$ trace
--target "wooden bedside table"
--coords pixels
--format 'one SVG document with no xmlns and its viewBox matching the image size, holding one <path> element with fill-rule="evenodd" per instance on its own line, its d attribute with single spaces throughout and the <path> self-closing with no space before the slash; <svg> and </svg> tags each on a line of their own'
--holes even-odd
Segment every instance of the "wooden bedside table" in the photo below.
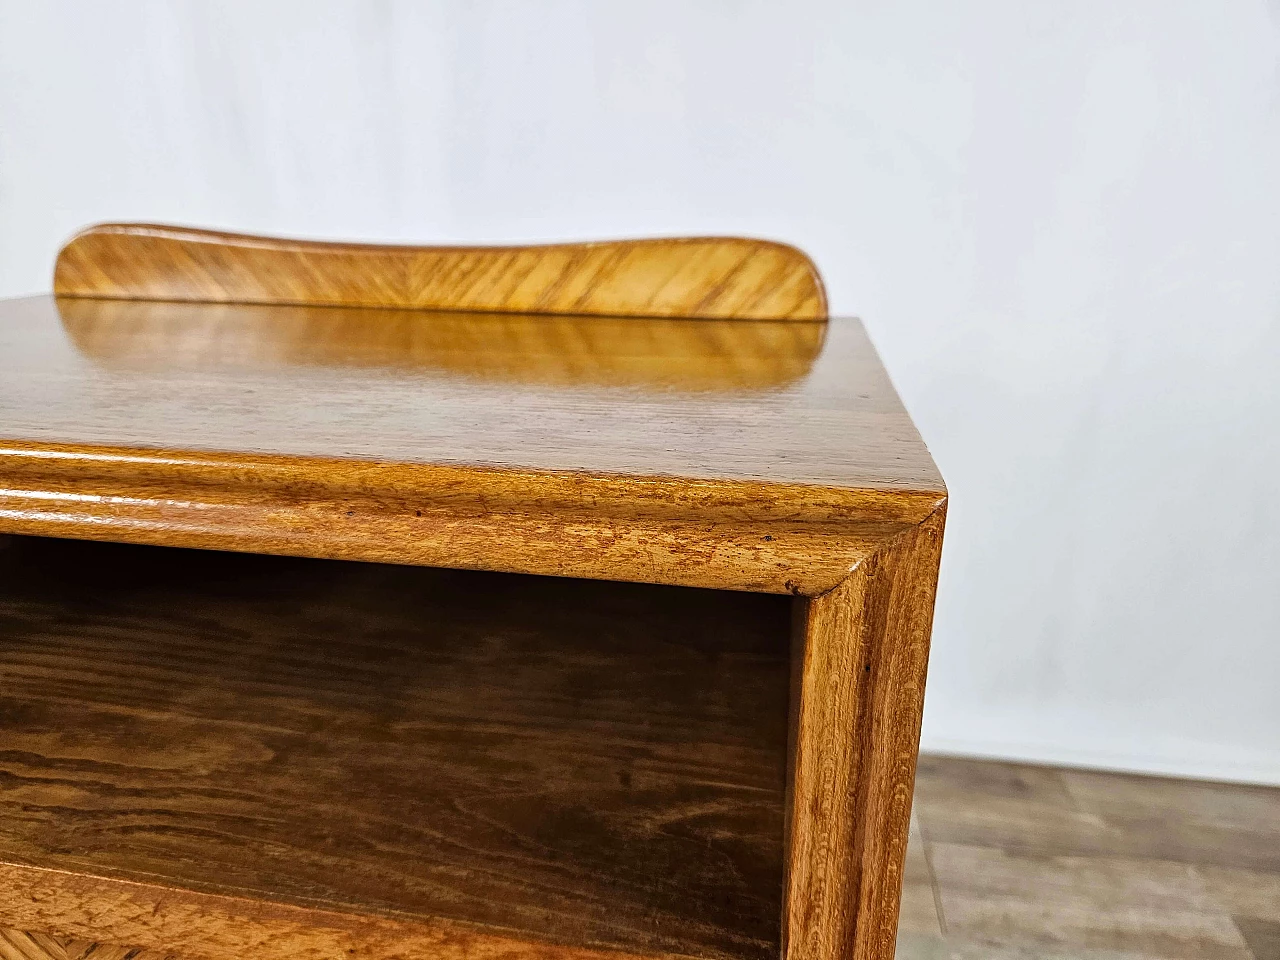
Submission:
<svg viewBox="0 0 1280 960">
<path fill-rule="evenodd" d="M 818 960 L 890 958 L 893 948 L 946 497 L 944 485 L 856 320 L 828 319 L 817 271 L 796 249 L 751 240 L 690 240 L 500 249 L 378 247 L 300 243 L 156 227 L 103 226 L 79 235 L 59 254 L 54 296 L 0 302 L 0 534 L 0 681 L 0 956 L 74 956 L 101 942 L 190 958 L 706 958 Z"/>
</svg>

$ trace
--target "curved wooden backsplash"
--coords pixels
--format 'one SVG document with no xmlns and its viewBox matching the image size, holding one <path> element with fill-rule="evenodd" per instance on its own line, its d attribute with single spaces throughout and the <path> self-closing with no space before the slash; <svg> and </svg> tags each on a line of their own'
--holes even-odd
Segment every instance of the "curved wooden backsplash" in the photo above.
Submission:
<svg viewBox="0 0 1280 960">
<path fill-rule="evenodd" d="M 771 319 L 823 319 L 828 315 L 824 291 L 816 267 L 804 253 L 786 244 L 742 238 L 677 238 L 509 247 L 420 247 L 297 241 L 147 224 L 104 224 L 90 227 L 70 240 L 58 254 L 53 285 L 56 295 L 151 300 L 368 306 L 449 310 L 594 315 Z"/>
</svg>

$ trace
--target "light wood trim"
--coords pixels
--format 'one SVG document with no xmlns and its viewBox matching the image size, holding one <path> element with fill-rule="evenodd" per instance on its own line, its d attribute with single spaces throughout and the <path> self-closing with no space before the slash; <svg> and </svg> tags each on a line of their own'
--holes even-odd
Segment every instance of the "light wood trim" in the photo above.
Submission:
<svg viewBox="0 0 1280 960">
<path fill-rule="evenodd" d="M 59 938 L 134 945 L 192 960 L 332 960 L 337 957 L 356 957 L 360 960 L 404 960 L 427 957 L 442 960 L 666 960 L 673 954 L 637 953 L 527 941 L 500 930 L 442 920 L 423 921 L 347 913 L 64 872 L 20 864 L 0 863 L 0 889 L 24 891 L 22 899 L 6 901 L 0 923 L 20 930 L 51 931 Z M 48 951 L 56 949 L 54 937 L 36 933 L 35 940 Z M 37 955 L 21 960 L 44 960 Z"/>
<path fill-rule="evenodd" d="M 847 579 L 825 595 L 798 601 L 794 650 L 800 701 L 793 705 L 793 752 L 789 785 L 787 885 L 783 926 L 783 960 L 889 960 L 893 957 L 919 739 L 935 593 L 946 506 L 942 503 L 923 523 L 883 542 Z"/>
<path fill-rule="evenodd" d="M 0 960 L 176 960 L 172 954 L 162 951 L 82 939 L 58 937 L 39 931 L 26 931 L 0 928 Z"/>
<path fill-rule="evenodd" d="M 59 939 L 44 933 L 5 929 L 0 928 L 0 960 L 68 960 L 68 955 L 63 943 Z"/>
<path fill-rule="evenodd" d="M 884 539 L 916 523 L 941 500 L 937 491 L 875 491 L 731 481 L 706 481 L 524 472 L 509 469 L 373 463 L 334 459 L 60 446 L 11 441 L 0 443 L 0 530 L 11 533 L 351 560 L 360 560 L 808 595 L 820 594 L 838 583 Z"/>
<path fill-rule="evenodd" d="M 777 319 L 822 319 L 828 315 L 822 282 L 812 261 L 797 248 L 774 242 L 741 238 L 675 238 L 507 247 L 420 247 L 299 241 L 149 224 L 103 224 L 87 228 L 64 245 L 55 263 L 54 290 L 57 295 L 151 300 L 334 305 L 475 311 L 628 316 Z"/>
</svg>

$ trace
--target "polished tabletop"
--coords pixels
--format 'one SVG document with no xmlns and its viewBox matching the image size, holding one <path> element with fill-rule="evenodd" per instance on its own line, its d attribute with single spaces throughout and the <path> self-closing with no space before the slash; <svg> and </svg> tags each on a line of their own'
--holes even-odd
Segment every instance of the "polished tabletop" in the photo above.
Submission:
<svg viewBox="0 0 1280 960">
<path fill-rule="evenodd" d="M 0 302 L 0 532 L 817 595 L 830 588 L 889 539 L 944 506 L 942 480 L 858 321 L 637 318 L 429 312 L 403 309 L 191 303 L 43 296 Z"/>
<path fill-rule="evenodd" d="M 0 302 L 0 440 L 346 458 L 384 462 L 482 465 L 634 476 L 735 479 L 854 488 L 941 490 L 941 479 L 858 321 L 681 320 L 446 313 L 353 308 L 192 304 L 39 297 Z"/>
</svg>

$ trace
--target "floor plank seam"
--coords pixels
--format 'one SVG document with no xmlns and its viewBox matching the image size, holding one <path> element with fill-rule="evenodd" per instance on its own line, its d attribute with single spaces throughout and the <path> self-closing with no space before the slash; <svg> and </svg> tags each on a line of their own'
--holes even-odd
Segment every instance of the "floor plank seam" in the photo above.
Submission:
<svg viewBox="0 0 1280 960">
<path fill-rule="evenodd" d="M 928 836 L 922 819 L 917 818 L 917 825 L 922 844 L 922 851 L 929 875 L 930 884 L 938 920 L 940 934 L 945 937 L 948 932 L 948 927 L 943 906 L 940 886 L 934 866 L 933 859 L 932 843 Z"/>
</svg>

